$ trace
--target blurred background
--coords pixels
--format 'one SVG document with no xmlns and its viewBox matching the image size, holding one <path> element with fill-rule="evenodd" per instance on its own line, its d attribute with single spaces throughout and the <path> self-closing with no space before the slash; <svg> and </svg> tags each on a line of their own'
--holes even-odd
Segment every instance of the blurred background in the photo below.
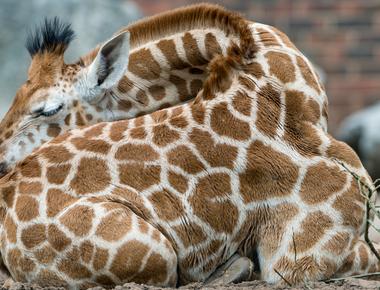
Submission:
<svg viewBox="0 0 380 290">
<path fill-rule="evenodd" d="M 302 52 L 325 74 L 327 95 L 329 99 L 329 129 L 331 133 L 351 142 L 351 146 L 360 151 L 358 138 L 363 138 L 362 132 L 367 131 L 367 138 L 377 138 L 371 147 L 380 149 L 380 137 L 376 137 L 374 131 L 380 132 L 380 105 L 372 107 L 380 98 L 380 0 L 222 0 L 218 1 L 210 1 L 241 12 L 249 19 L 275 26 L 285 32 Z M 45 16 L 59 16 L 64 20 L 72 22 L 78 38 L 71 45 L 67 56 L 68 60 L 73 60 L 110 36 L 119 28 L 137 19 L 174 8 L 198 2 L 190 0 L 15 0 L 0 0 L 0 85 L 1 89 L 0 116 L 5 113 L 18 87 L 25 79 L 30 59 L 24 46 L 24 42 L 27 31 L 40 21 Z M 370 109 L 343 122 L 344 118 L 364 108 Z M 373 125 L 370 130 L 364 129 L 369 123 Z M 368 145 L 367 140 L 361 142 Z"/>
</svg>

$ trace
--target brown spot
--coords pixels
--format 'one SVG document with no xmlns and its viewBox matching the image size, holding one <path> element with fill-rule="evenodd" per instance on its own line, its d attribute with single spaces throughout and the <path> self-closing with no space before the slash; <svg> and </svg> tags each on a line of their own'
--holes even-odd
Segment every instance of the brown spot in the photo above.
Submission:
<svg viewBox="0 0 380 290">
<path fill-rule="evenodd" d="M 368 264 L 368 255 L 366 245 L 365 247 L 362 243 L 359 248 L 359 256 L 360 260 L 361 270 L 365 270 Z"/>
<path fill-rule="evenodd" d="M 51 246 L 56 250 L 59 251 L 63 251 L 67 246 L 71 244 L 71 239 L 66 236 L 56 225 L 52 224 L 51 223 L 48 227 L 48 241 Z"/>
<path fill-rule="evenodd" d="M 361 194 L 356 181 L 352 178 L 351 185 L 347 191 L 338 196 L 335 200 L 333 204 L 333 208 L 341 212 L 342 222 L 343 226 L 350 227 L 356 229 L 360 227 L 363 223 L 364 213 L 365 209 L 358 204 L 364 205 L 364 198 Z"/>
<path fill-rule="evenodd" d="M 124 111 L 127 112 L 132 108 L 132 102 L 131 102 L 127 100 L 119 99 L 118 102 L 118 107 L 117 105 L 118 110 Z"/>
<path fill-rule="evenodd" d="M 37 195 L 41 193 L 42 191 L 42 184 L 39 182 L 20 182 L 18 187 L 20 195 L 21 194 L 28 194 Z"/>
<path fill-rule="evenodd" d="M 119 160 L 131 160 L 139 162 L 150 161 L 156 160 L 159 156 L 158 154 L 151 146 L 143 144 L 140 145 L 136 144 L 130 144 L 128 143 L 121 146 L 120 146 L 115 155 L 115 158 Z"/>
<path fill-rule="evenodd" d="M 277 197 L 282 197 L 290 195 L 298 177 L 298 167 L 294 165 L 290 158 L 274 150 L 269 146 L 265 145 L 260 141 L 255 141 L 249 146 L 247 153 L 247 163 L 245 172 L 239 175 L 240 181 L 240 190 L 245 202 L 259 201 Z"/>
<path fill-rule="evenodd" d="M 36 199 L 31 196 L 27 195 L 19 195 L 17 198 L 15 208 L 17 216 L 20 221 L 29 221 L 36 218 L 39 214 L 39 205 Z"/>
<path fill-rule="evenodd" d="M 153 135 L 152 139 L 155 144 L 161 147 L 164 147 L 172 143 L 180 138 L 180 135 L 175 131 L 169 128 L 167 125 L 163 124 L 158 124 L 160 125 L 155 125 L 152 129 Z"/>
<path fill-rule="evenodd" d="M 41 175 L 41 168 L 38 160 L 36 156 L 34 155 L 30 155 L 19 165 L 21 173 L 24 177 L 40 177 Z"/>
<path fill-rule="evenodd" d="M 185 80 L 178 76 L 174 75 L 170 75 L 169 80 L 172 83 L 176 86 L 178 92 L 178 96 L 180 100 L 180 101 L 184 101 L 188 100 L 192 97 L 188 90 L 186 80 Z"/>
<path fill-rule="evenodd" d="M 245 73 L 249 74 L 258 79 L 260 79 L 263 75 L 264 77 L 264 72 L 262 67 L 260 63 L 256 62 L 252 62 L 252 63 L 245 65 L 244 70 Z"/>
<path fill-rule="evenodd" d="M 235 160 L 237 155 L 237 148 L 226 144 L 216 144 L 209 133 L 196 128 L 192 130 L 189 136 L 191 142 L 195 144 L 198 151 L 202 156 L 211 166 L 216 167 L 226 167 L 232 169 Z"/>
<path fill-rule="evenodd" d="M 35 281 L 34 282 L 38 284 L 41 287 L 59 287 L 68 288 L 68 283 L 58 276 L 58 275 L 51 271 L 44 269 L 42 269 L 38 274 Z"/>
<path fill-rule="evenodd" d="M 71 196 L 58 189 L 49 189 L 47 193 L 46 200 L 46 204 L 47 208 L 46 212 L 48 217 L 53 217 L 55 216 L 64 209 L 66 208 L 77 200 L 77 198 Z"/>
<path fill-rule="evenodd" d="M 173 229 L 179 237 L 185 247 L 193 246 L 194 247 L 198 244 L 206 240 L 207 239 L 207 235 L 206 234 L 203 230 L 198 224 L 191 222 L 190 223 L 186 223 L 186 225 L 181 224 L 177 226 L 174 226 Z"/>
<path fill-rule="evenodd" d="M 73 154 L 67 150 L 64 146 L 56 146 L 52 146 L 44 147 L 43 149 L 39 150 L 39 154 L 40 152 L 44 157 L 48 159 L 49 162 L 54 163 L 63 163 L 71 160 L 73 156 Z"/>
<path fill-rule="evenodd" d="M 152 80 L 157 79 L 160 75 L 161 69 L 159 64 L 153 57 L 149 49 L 143 48 L 129 55 L 129 59 L 128 70 L 139 77 L 148 80 Z"/>
<path fill-rule="evenodd" d="M 238 210 L 234 204 L 230 200 L 231 188 L 229 175 L 222 173 L 215 173 L 199 179 L 199 181 L 196 187 L 195 192 L 188 200 L 193 208 L 194 214 L 210 225 L 215 230 L 219 232 L 230 233 L 234 230 L 238 219 Z M 228 213 L 228 219 L 220 218 L 220 213 Z"/>
<path fill-rule="evenodd" d="M 346 143 L 342 142 L 336 140 L 331 137 L 329 137 L 330 140 L 330 144 L 326 152 L 328 157 L 338 159 L 354 167 L 359 168 L 362 166 L 361 162 L 357 155 Z"/>
<path fill-rule="evenodd" d="M 317 211 L 308 214 L 306 218 L 302 222 L 300 231 L 294 234 L 294 243 L 291 247 L 291 252 L 294 252 L 294 246 L 297 253 L 301 253 L 306 251 L 313 247 L 324 235 L 326 231 L 333 227 L 333 223 L 332 219 L 321 211 Z"/>
<path fill-rule="evenodd" d="M 220 135 L 229 137 L 238 140 L 245 140 L 250 138 L 251 134 L 249 124 L 234 117 L 228 109 L 227 107 L 227 103 L 222 102 L 214 107 L 211 114 L 211 127 L 216 133 Z"/>
<path fill-rule="evenodd" d="M 76 115 L 76 125 L 79 126 L 84 126 L 86 124 L 84 119 L 81 113 L 79 112 L 77 112 Z"/>
<path fill-rule="evenodd" d="M 195 104 L 191 105 L 191 113 L 194 120 L 195 121 L 199 124 L 203 124 L 204 123 L 205 115 L 205 109 L 203 105 L 201 104 Z"/>
<path fill-rule="evenodd" d="M 87 129 L 84 134 L 84 138 L 95 138 L 100 136 L 101 135 L 102 135 L 104 127 L 106 126 L 106 123 L 101 123 L 92 126 Z"/>
<path fill-rule="evenodd" d="M 320 155 L 319 147 L 322 143 L 318 135 L 314 126 L 309 122 L 313 122 L 317 123 L 319 120 L 319 104 L 311 103 L 312 101 L 305 102 L 305 97 L 301 92 L 295 91 L 286 91 L 286 104 L 285 127 L 284 139 L 292 146 L 296 148 L 298 152 L 306 156 Z"/>
<path fill-rule="evenodd" d="M 158 183 L 161 181 L 160 176 L 161 169 L 160 166 L 150 165 L 146 165 L 137 163 L 135 164 L 127 164 L 119 166 L 119 175 L 121 183 L 126 184 L 130 186 L 138 191 L 142 191 L 153 185 Z"/>
<path fill-rule="evenodd" d="M 320 115 L 320 108 L 318 103 L 312 99 L 307 100 L 307 98 L 303 92 L 295 90 L 285 90 L 286 101 L 285 99 L 286 105 L 286 110 L 287 112 L 286 121 L 288 124 L 288 126 L 294 126 L 298 123 L 302 121 L 309 121 L 315 124 L 319 121 Z"/>
<path fill-rule="evenodd" d="M 159 191 L 153 192 L 149 197 L 149 199 L 155 209 L 157 214 L 160 219 L 167 221 L 171 221 L 180 218 L 184 212 L 184 210 L 181 201 L 172 193 L 166 189 Z"/>
<path fill-rule="evenodd" d="M 188 123 L 185 117 L 181 116 L 174 116 L 176 117 L 172 117 L 169 121 L 171 125 L 178 128 L 182 128 L 182 129 L 187 127 L 188 125 Z"/>
<path fill-rule="evenodd" d="M 45 264 L 49 264 L 53 261 L 56 256 L 56 254 L 54 250 L 49 246 L 46 246 L 34 252 L 34 255 L 37 260 L 41 263 Z"/>
<path fill-rule="evenodd" d="M 177 70 L 181 70 L 189 66 L 189 65 L 180 58 L 177 52 L 176 47 L 174 40 L 170 39 L 162 39 L 164 40 L 160 40 L 157 44 L 157 46 L 161 51 L 164 55 L 167 60 L 168 61 L 171 68 Z"/>
<path fill-rule="evenodd" d="M 95 254 L 93 262 L 93 266 L 96 271 L 98 271 L 104 268 L 105 267 L 108 260 L 108 251 L 109 250 L 97 247 L 96 248 Z"/>
<path fill-rule="evenodd" d="M 130 212 L 122 209 L 118 209 L 109 214 L 102 219 L 96 230 L 96 235 L 100 236 L 103 240 L 110 241 L 117 241 L 121 239 L 131 228 L 132 223 L 131 216 Z"/>
<path fill-rule="evenodd" d="M 79 256 L 79 251 L 77 248 L 73 248 L 70 252 L 67 253 L 65 259 L 63 259 L 59 262 L 57 266 L 58 270 L 63 272 L 69 276 L 70 278 L 79 280 L 80 279 L 90 278 L 91 277 L 91 273 L 88 268 L 80 263 Z"/>
<path fill-rule="evenodd" d="M 308 85 L 314 89 L 319 93 L 321 93 L 321 91 L 318 85 L 317 81 L 313 75 L 311 70 L 309 66 L 303 58 L 299 56 L 297 56 L 297 63 L 300 69 L 301 73 L 307 84 Z"/>
<path fill-rule="evenodd" d="M 146 262 L 145 266 L 142 271 L 137 274 L 133 279 L 137 283 L 146 283 L 146 281 L 151 281 L 152 283 L 161 284 L 165 282 L 167 278 L 167 264 L 166 259 L 162 257 L 159 253 L 156 253 L 152 252 Z"/>
<path fill-rule="evenodd" d="M 109 170 L 107 165 L 105 161 L 95 158 L 89 158 L 85 157 L 81 159 L 81 160 L 77 169 L 77 173 L 70 183 L 71 187 L 75 190 L 78 195 L 87 194 L 100 191 L 105 189 L 110 183 L 110 179 Z"/>
<path fill-rule="evenodd" d="M 95 281 L 100 284 L 102 285 L 106 285 L 109 286 L 107 285 L 114 286 L 115 284 L 115 283 L 112 279 L 112 278 L 108 276 L 103 274 L 104 275 L 100 275 L 95 278 Z"/>
<path fill-rule="evenodd" d="M 128 121 L 116 121 L 118 122 L 113 122 L 110 129 L 110 137 L 112 141 L 117 142 L 123 139 L 124 135 L 124 132 L 128 129 L 129 123 Z"/>
<path fill-rule="evenodd" d="M 182 193 L 185 193 L 188 187 L 188 183 L 187 179 L 183 175 L 176 173 L 172 171 L 169 171 L 168 174 L 168 180 L 171 186 L 178 191 Z"/>
<path fill-rule="evenodd" d="M 9 139 L 12 135 L 13 134 L 13 130 L 9 130 L 9 132 L 8 130 L 4 136 L 5 139 Z"/>
<path fill-rule="evenodd" d="M 353 252 L 345 258 L 342 264 L 342 267 L 338 269 L 337 273 L 335 273 L 335 275 L 339 275 L 343 274 L 352 270 L 355 258 L 355 253 Z"/>
<path fill-rule="evenodd" d="M 350 239 L 350 235 L 345 232 L 341 232 L 343 233 L 338 233 L 331 237 L 328 241 L 324 246 L 324 249 L 337 256 L 339 256 L 343 254 L 349 243 Z"/>
<path fill-rule="evenodd" d="M 7 235 L 7 240 L 11 243 L 16 243 L 17 241 L 17 226 L 10 215 L 6 215 L 5 221 L 4 224 L 5 231 Z"/>
<path fill-rule="evenodd" d="M 268 84 L 260 89 L 258 93 L 257 108 L 258 106 L 256 125 L 258 129 L 268 136 L 274 137 L 277 129 L 279 125 L 281 109 L 281 103 L 280 92 L 274 89 L 272 85 Z"/>
<path fill-rule="evenodd" d="M 219 251 L 222 244 L 223 243 L 219 240 L 212 240 L 207 246 L 203 246 L 195 252 L 190 252 L 190 254 L 181 259 L 179 267 L 186 269 L 196 267 L 200 265 L 204 264 L 204 259 L 201 257 L 210 257 L 217 256 L 218 251 Z"/>
<path fill-rule="evenodd" d="M 205 169 L 203 165 L 198 159 L 191 151 L 190 149 L 183 145 L 180 145 L 168 152 L 167 156 L 168 162 L 179 167 L 180 167 L 187 172 L 191 174 L 195 174 Z"/>
<path fill-rule="evenodd" d="M 157 85 L 154 85 L 149 88 L 150 95 L 151 94 L 155 100 L 163 100 L 161 99 L 165 98 L 165 88 L 161 86 Z"/>
<path fill-rule="evenodd" d="M 79 138 L 75 138 L 71 139 L 72 144 L 79 150 L 85 150 L 91 152 L 103 154 L 107 154 L 109 151 L 111 147 L 112 146 L 105 141 L 101 140 L 97 140 L 85 138 L 77 137 Z"/>
<path fill-rule="evenodd" d="M 26 273 L 31 272 L 35 269 L 36 265 L 30 258 L 24 256 L 24 257 L 20 259 L 20 268 L 22 272 Z"/>
<path fill-rule="evenodd" d="M 247 116 L 250 116 L 251 114 L 251 109 L 252 105 L 251 102 L 251 98 L 244 92 L 240 91 L 239 90 L 233 98 L 233 100 L 232 104 L 235 110 Z"/>
<path fill-rule="evenodd" d="M 79 236 L 84 236 L 88 234 L 92 226 L 92 222 L 94 217 L 94 212 L 92 208 L 85 206 L 80 205 L 70 209 L 60 218 L 60 222 L 76 235 Z"/>
<path fill-rule="evenodd" d="M 125 281 L 130 279 L 138 273 L 141 266 L 141 262 L 144 257 L 149 251 L 149 247 L 136 240 L 133 240 L 126 243 L 119 248 L 115 257 L 111 264 L 110 271 L 114 274 L 121 280 Z"/>
<path fill-rule="evenodd" d="M 268 60 L 268 62 L 270 69 L 270 73 L 275 76 L 281 81 L 284 83 L 292 82 L 295 81 L 295 69 L 291 59 L 290 58 L 287 54 L 279 52 L 270 51 L 265 54 L 265 56 Z"/>
<path fill-rule="evenodd" d="M 71 167 L 70 163 L 65 165 L 49 166 L 47 169 L 47 173 L 46 173 L 48 181 L 51 183 L 56 184 L 62 184 L 66 179 L 66 178 L 70 171 Z"/>
<path fill-rule="evenodd" d="M 69 126 L 70 125 L 71 117 L 71 113 L 69 113 L 65 118 L 64 120 L 65 124 L 65 125 Z"/>
<path fill-rule="evenodd" d="M 203 87 L 203 83 L 202 80 L 196 79 L 195 79 L 191 81 L 190 86 L 190 87 L 191 94 L 194 98 L 202 88 Z"/>
<path fill-rule="evenodd" d="M 205 36 L 205 45 L 207 57 L 210 60 L 214 58 L 214 56 L 218 55 L 222 55 L 222 50 L 216 38 L 213 34 L 209 32 Z"/>
<path fill-rule="evenodd" d="M 47 135 L 50 137 L 55 137 L 59 135 L 61 131 L 61 129 L 59 125 L 57 124 L 49 124 L 47 132 Z"/>
<path fill-rule="evenodd" d="M 13 204 L 14 200 L 15 192 L 15 186 L 11 185 L 9 186 L 3 187 L 1 190 L 2 197 L 8 208 L 11 208 Z"/>
<path fill-rule="evenodd" d="M 131 138 L 138 139 L 145 139 L 147 135 L 147 134 L 144 128 L 142 127 L 137 127 L 139 128 L 134 128 L 129 131 L 130 135 Z"/>
<path fill-rule="evenodd" d="M 308 170 L 305 176 L 301 186 L 300 193 L 301 198 L 308 204 L 312 204 L 324 202 L 332 195 L 340 191 L 344 186 L 346 182 L 346 176 L 344 172 L 336 165 L 328 166 L 325 162 L 320 162 L 308 168 Z"/>
<path fill-rule="evenodd" d="M 195 75 L 200 75 L 204 74 L 204 70 L 203 70 L 199 68 L 194 67 L 190 67 L 189 69 L 189 73 Z"/>
<path fill-rule="evenodd" d="M 141 104 L 141 105 L 146 106 L 149 104 L 149 99 L 144 91 L 140 89 L 136 95 L 136 101 Z"/>
<path fill-rule="evenodd" d="M 21 240 L 25 246 L 26 248 L 30 249 L 36 246 L 37 246 L 46 240 L 45 227 L 45 225 L 41 224 L 35 224 L 28 227 L 22 231 L 21 236 Z"/>
<path fill-rule="evenodd" d="M 133 85 L 132 81 L 126 76 L 124 75 L 121 79 L 118 84 L 118 89 L 122 94 L 126 94 L 128 91 L 132 89 Z"/>
<path fill-rule="evenodd" d="M 89 241 L 87 240 L 82 242 L 79 248 L 80 251 L 80 255 L 83 262 L 88 263 L 91 261 L 92 256 L 94 252 L 94 245 Z"/>
<path fill-rule="evenodd" d="M 161 111 L 157 111 L 150 114 L 151 119 L 156 123 L 161 123 L 165 121 L 168 117 L 168 113 L 167 110 L 159 110 Z"/>
<path fill-rule="evenodd" d="M 267 47 L 274 46 L 279 47 L 280 45 L 274 35 L 268 31 L 260 28 L 258 28 L 256 29 L 260 38 L 261 42 L 262 43 Z"/>
<path fill-rule="evenodd" d="M 182 38 L 183 44 L 186 54 L 187 59 L 192 65 L 197 66 L 201 66 L 208 63 L 208 62 L 203 56 L 200 51 L 196 40 L 190 32 L 186 32 Z"/>
</svg>

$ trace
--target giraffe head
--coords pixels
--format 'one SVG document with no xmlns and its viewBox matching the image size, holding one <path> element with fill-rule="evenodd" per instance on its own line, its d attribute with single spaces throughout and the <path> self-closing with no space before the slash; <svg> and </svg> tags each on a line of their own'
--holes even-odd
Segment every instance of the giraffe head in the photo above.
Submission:
<svg viewBox="0 0 380 290">
<path fill-rule="evenodd" d="M 27 81 L 18 89 L 12 105 L 0 124 L 0 176 L 2 176 L 18 161 L 45 142 L 67 130 L 77 127 L 110 119 L 105 115 L 110 113 L 107 109 L 107 104 L 104 100 L 110 88 L 116 85 L 123 76 L 128 64 L 129 46 L 129 32 L 125 31 L 117 35 L 92 52 L 91 63 L 85 65 L 82 60 L 74 64 L 65 64 L 64 59 L 64 53 L 74 35 L 70 25 L 62 23 L 56 17 L 52 20 L 47 20 L 33 33 L 28 36 L 26 46 L 32 58 L 28 73 Z"/>
</svg>

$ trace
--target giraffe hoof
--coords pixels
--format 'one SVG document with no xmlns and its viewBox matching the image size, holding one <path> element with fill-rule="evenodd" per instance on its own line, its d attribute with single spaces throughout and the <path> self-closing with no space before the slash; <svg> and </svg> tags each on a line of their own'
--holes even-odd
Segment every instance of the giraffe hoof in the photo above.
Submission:
<svg viewBox="0 0 380 290">
<path fill-rule="evenodd" d="M 254 276 L 254 264 L 249 258 L 245 257 L 238 257 L 231 263 L 223 269 L 214 273 L 206 283 L 208 285 L 218 285 L 234 283 L 239 283 L 245 281 L 252 280 Z"/>
</svg>

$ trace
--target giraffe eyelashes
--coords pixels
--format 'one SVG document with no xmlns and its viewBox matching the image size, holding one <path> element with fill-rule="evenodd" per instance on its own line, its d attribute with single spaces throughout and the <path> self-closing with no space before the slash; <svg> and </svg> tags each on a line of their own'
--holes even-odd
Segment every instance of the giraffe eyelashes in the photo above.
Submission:
<svg viewBox="0 0 380 290">
<path fill-rule="evenodd" d="M 60 104 L 59 106 L 51 110 L 45 111 L 44 108 L 37 109 L 37 110 L 33 112 L 33 117 L 36 118 L 43 116 L 44 117 L 48 117 L 52 116 L 56 114 L 63 109 L 63 104 Z"/>
</svg>

